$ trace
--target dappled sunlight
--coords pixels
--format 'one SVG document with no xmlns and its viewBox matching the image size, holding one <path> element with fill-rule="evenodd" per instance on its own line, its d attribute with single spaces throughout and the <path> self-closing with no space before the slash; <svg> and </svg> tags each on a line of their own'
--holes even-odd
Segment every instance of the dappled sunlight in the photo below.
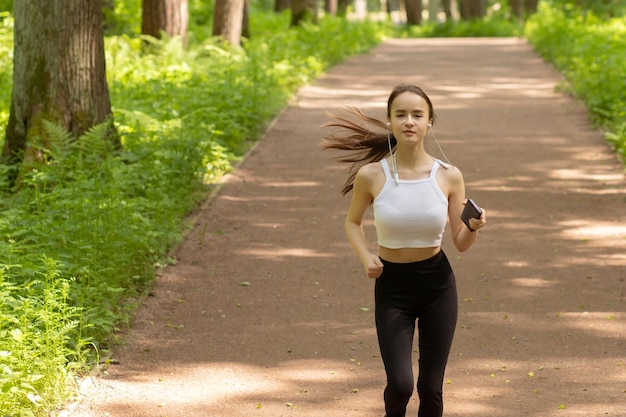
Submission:
<svg viewBox="0 0 626 417">
<path fill-rule="evenodd" d="M 318 182 L 308 181 L 296 181 L 292 182 L 264 182 L 260 185 L 268 187 L 318 187 L 324 185 Z"/>
<path fill-rule="evenodd" d="M 109 388 L 118 393 L 110 398 L 111 403 L 123 403 L 127 392 L 139 390 L 143 393 L 141 401 L 146 409 L 151 409 L 159 415 L 166 415 L 184 406 L 195 405 L 206 412 L 212 409 L 219 410 L 220 406 L 228 402 L 236 401 L 243 410 L 249 409 L 250 415 L 258 407 L 269 406 L 272 401 L 279 401 L 281 406 L 287 411 L 286 405 L 296 403 L 298 399 L 304 400 L 303 393 L 310 397 L 316 395 L 315 386 L 336 383 L 344 385 L 361 377 L 356 373 L 346 370 L 346 364 L 339 361 L 319 360 L 308 359 L 299 361 L 289 361 L 273 368 L 254 366 L 239 362 L 194 363 L 190 366 L 177 365 L 175 374 L 150 372 L 129 376 L 123 379 L 103 381 Z M 169 395 L 173 391 L 178 395 Z"/>
<path fill-rule="evenodd" d="M 125 391 L 139 390 L 143 393 L 141 400 L 156 411 L 160 409 L 163 413 L 185 404 L 202 404 L 206 407 L 209 403 L 217 403 L 242 395 L 248 395 L 252 391 L 273 392 L 285 389 L 286 383 L 274 379 L 270 380 L 256 367 L 239 363 L 217 363 L 213 364 L 195 364 L 188 368 L 177 364 L 176 373 L 144 373 L 127 377 L 119 380 L 108 380 L 104 382 L 119 393 L 113 400 L 123 400 Z M 202 389 L 193 389 L 188 385 L 201 384 L 206 384 L 209 380 L 210 387 Z M 169 395 L 168 391 L 174 391 L 180 394 L 175 396 Z"/>
<path fill-rule="evenodd" d="M 235 253 L 266 259 L 270 259 L 294 257 L 318 258 L 331 257 L 336 257 L 336 254 L 319 252 L 312 249 L 304 248 L 282 248 L 272 247 L 265 249 L 248 249 L 236 250 Z"/>
<path fill-rule="evenodd" d="M 606 173 L 590 173 L 587 167 L 584 169 L 558 169 L 549 171 L 549 177 L 564 180 L 584 180 L 605 182 L 610 181 L 621 181 L 624 177 L 620 172 Z"/>
<path fill-rule="evenodd" d="M 518 260 L 510 260 L 512 261 L 507 261 L 505 264 L 505 266 L 516 268 L 525 268 L 529 266 L 530 266 L 530 262 L 525 260 L 524 261 Z"/>
<path fill-rule="evenodd" d="M 341 106 L 356 105 L 360 108 L 385 108 L 387 96 L 390 92 L 387 90 L 378 90 L 374 89 L 369 85 L 354 85 L 354 88 L 348 89 L 337 89 L 333 87 L 325 87 L 323 84 L 323 76 L 320 84 L 302 87 L 298 95 L 298 107 L 306 109 L 321 109 L 328 110 L 338 108 L 337 96 L 342 97 Z"/>
<path fill-rule="evenodd" d="M 571 312 L 559 313 L 559 317 L 563 319 L 561 322 L 566 326 L 572 329 L 580 330 L 592 333 L 599 337 L 612 338 L 626 338 L 626 322 L 623 315 L 614 311 L 594 312 L 585 311 L 583 312 Z"/>
<path fill-rule="evenodd" d="M 513 336 L 527 335 L 529 341 L 539 339 L 538 333 L 548 333 L 554 337 L 562 333 L 564 340 L 570 339 L 570 334 L 575 334 L 577 339 L 582 338 L 599 338 L 620 340 L 626 337 L 626 323 L 623 312 L 615 311 L 592 312 L 588 311 L 572 312 L 563 312 L 553 311 L 542 314 L 538 317 L 529 314 L 506 311 L 481 311 L 477 312 L 468 312 L 465 322 L 474 322 L 475 327 L 479 322 L 486 325 L 493 325 L 494 321 L 499 322 L 502 330 L 507 329 L 511 332 L 511 336 L 500 335 L 506 338 Z M 502 366 L 501 361 L 491 358 L 487 362 L 483 359 L 479 368 L 493 366 Z M 513 369 L 517 366 L 506 358 L 506 365 L 509 370 Z M 593 346 L 577 346 L 582 349 L 593 349 Z M 585 359 L 581 357 L 578 362 L 582 363 Z M 588 358 L 589 362 L 593 362 L 593 358 Z"/>
<path fill-rule="evenodd" d="M 295 197 L 282 197 L 265 195 L 263 196 L 245 196 L 247 197 L 236 196 L 220 195 L 219 199 L 227 201 L 238 202 L 266 201 L 271 201 L 276 202 L 280 201 L 283 202 L 296 201 L 301 200 L 301 198 Z"/>
<path fill-rule="evenodd" d="M 568 221 L 560 222 L 559 225 L 563 227 L 562 235 L 567 238 L 579 240 L 583 239 L 588 240 L 615 240 L 622 241 L 626 240 L 626 225 L 622 222 L 603 222 L 596 220 L 576 220 L 574 221 Z"/>
<path fill-rule="evenodd" d="M 535 79 L 531 80 L 527 78 L 521 79 L 517 78 L 494 78 L 491 83 L 487 84 L 488 88 L 494 90 L 514 90 L 519 96 L 536 97 L 546 97 L 550 98 L 555 97 L 554 89 L 555 85 L 553 82 L 546 82 L 542 79 Z M 529 82 L 533 86 L 529 89 Z"/>
<path fill-rule="evenodd" d="M 546 288 L 553 287 L 556 283 L 552 281 L 547 280 L 540 278 L 515 278 L 511 280 L 511 281 L 514 286 L 532 288 Z"/>
</svg>

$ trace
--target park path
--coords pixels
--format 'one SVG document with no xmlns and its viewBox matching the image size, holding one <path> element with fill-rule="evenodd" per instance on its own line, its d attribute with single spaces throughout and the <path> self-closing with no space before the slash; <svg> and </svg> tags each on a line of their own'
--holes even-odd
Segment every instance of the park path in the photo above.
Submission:
<svg viewBox="0 0 626 417">
<path fill-rule="evenodd" d="M 350 104 L 383 119 L 387 94 L 399 82 L 421 85 L 433 100 L 437 116 L 435 130 L 448 158 L 464 172 L 467 194 L 488 210 L 489 222 L 471 251 L 459 254 L 446 238 L 443 244 L 457 275 L 460 307 L 459 323 L 445 381 L 446 417 L 531 417 L 626 416 L 626 302 L 626 182 L 623 168 L 598 131 L 592 129 L 581 106 L 555 89 L 562 79 L 524 40 L 512 38 L 388 40 L 367 54 L 346 61 L 303 89 L 214 197 L 193 216 L 194 226 L 175 254 L 177 263 L 160 271 L 152 293 L 138 310 L 132 329 L 124 337 L 126 344 L 114 351 L 114 363 L 84 383 L 82 399 L 62 413 L 70 417 L 282 417 L 381 417 L 384 377 L 373 324 L 373 281 L 366 279 L 342 232 L 348 199 L 339 195 L 345 169 L 330 158 L 335 154 L 318 149 L 328 111 L 337 112 Z M 370 219 L 365 229 L 373 246 L 375 240 Z M 413 396 L 408 415 L 417 415 L 417 399 Z"/>
</svg>

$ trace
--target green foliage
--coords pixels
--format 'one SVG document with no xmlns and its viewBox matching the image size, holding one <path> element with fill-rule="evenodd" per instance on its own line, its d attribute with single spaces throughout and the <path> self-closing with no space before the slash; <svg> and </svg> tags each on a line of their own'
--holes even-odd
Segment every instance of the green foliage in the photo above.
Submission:
<svg viewBox="0 0 626 417">
<path fill-rule="evenodd" d="M 521 36 L 523 33 L 523 26 L 517 22 L 509 19 L 488 17 L 488 18 L 466 21 L 438 23 L 427 23 L 417 26 L 404 26 L 392 29 L 396 37 L 414 38 L 417 37 L 498 37 Z"/>
<path fill-rule="evenodd" d="M 289 30 L 285 14 L 253 17 L 258 35 L 240 47 L 227 47 L 210 38 L 192 40 L 185 50 L 178 39 L 153 40 L 123 35 L 106 38 L 107 74 L 116 128 L 122 139 L 123 149 L 115 149 L 104 139 L 109 122 L 95 127 L 77 139 L 58 127 L 46 122 L 42 134 L 51 147 L 40 150 L 45 160 L 33 163 L 25 171 L 17 190 L 8 190 L 6 182 L 0 182 L 0 415 L 41 416 L 58 406 L 72 394 L 72 376 L 97 362 L 99 356 L 113 345 L 116 332 L 127 323 L 138 299 L 149 289 L 156 267 L 169 261 L 167 250 L 182 237 L 185 215 L 202 201 L 212 184 L 230 170 L 298 88 L 328 68 L 353 54 L 362 53 L 378 43 L 384 33 L 378 25 L 367 23 L 349 23 L 339 19 L 323 19 L 318 26 L 309 25 Z M 0 51 L 8 51 L 0 57 L 0 114 L 8 116 L 11 85 L 9 54 L 13 38 L 7 29 Z M 0 178 L 4 179 L 10 167 L 0 165 Z M 4 132 L 6 117 L 0 126 Z"/>
<path fill-rule="evenodd" d="M 105 30 L 106 35 L 110 36 L 126 34 L 129 35 L 137 34 L 141 33 L 141 8 L 142 0 L 117 0 L 113 2 L 114 9 L 112 10 L 104 8 Z"/>
<path fill-rule="evenodd" d="M 13 0 L 0 0 L 0 14 L 3 12 L 11 12 L 13 8 Z"/>
<path fill-rule="evenodd" d="M 571 12 L 577 14 L 581 11 L 589 11 L 603 19 L 609 19 L 613 17 L 626 16 L 626 3 L 622 0 L 544 0 L 545 4 L 552 8 L 560 10 L 568 14 Z"/>
<path fill-rule="evenodd" d="M 593 121 L 607 131 L 607 137 L 621 155 L 626 154 L 624 121 L 626 117 L 626 34 L 626 17 L 606 19 L 599 18 L 592 12 L 573 7 L 560 8 L 543 5 L 538 13 L 527 22 L 526 31 L 529 40 L 543 57 L 552 62 L 563 73 L 567 80 L 567 89 L 586 104 Z"/>
<path fill-rule="evenodd" d="M 71 280 L 60 278 L 58 264 L 50 258 L 44 257 L 38 260 L 39 271 L 35 272 L 27 283 L 19 286 L 6 280 L 7 275 L 12 274 L 14 270 L 23 269 L 22 265 L 0 265 L 0 349 L 0 411 L 5 415 L 33 416 L 62 405 L 67 399 L 73 385 L 72 372 L 78 369 L 75 354 L 76 350 L 72 345 L 72 336 L 79 324 L 81 310 L 68 304 Z M 48 395 L 44 393 L 55 393 L 58 395 Z M 8 250 L 20 250 L 15 247 Z"/>
</svg>

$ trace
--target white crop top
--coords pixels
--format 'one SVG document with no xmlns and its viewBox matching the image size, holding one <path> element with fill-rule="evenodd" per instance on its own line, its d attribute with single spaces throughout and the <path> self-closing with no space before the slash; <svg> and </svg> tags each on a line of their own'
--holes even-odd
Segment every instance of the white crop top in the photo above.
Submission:
<svg viewBox="0 0 626 417">
<path fill-rule="evenodd" d="M 440 246 L 448 215 L 448 201 L 435 179 L 438 168 L 442 163 L 436 159 L 428 178 L 413 180 L 399 180 L 397 185 L 389 169 L 388 162 L 384 159 L 380 161 L 386 177 L 386 181 L 382 190 L 376 197 L 373 204 L 374 219 L 379 245 L 385 247 L 393 249 L 402 248 L 420 248 Z"/>
</svg>

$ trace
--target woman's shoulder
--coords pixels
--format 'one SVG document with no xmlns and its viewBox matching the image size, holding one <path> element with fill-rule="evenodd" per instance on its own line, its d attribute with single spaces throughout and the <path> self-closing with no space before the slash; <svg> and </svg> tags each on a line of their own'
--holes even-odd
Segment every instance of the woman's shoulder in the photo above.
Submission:
<svg viewBox="0 0 626 417">
<path fill-rule="evenodd" d="M 450 183 L 458 182 L 463 180 L 463 175 L 460 169 L 454 165 L 438 160 L 437 161 L 441 168 L 437 171 Z"/>
<path fill-rule="evenodd" d="M 380 162 L 372 162 L 364 165 L 359 168 L 356 177 L 356 181 L 372 185 L 384 180 L 385 176 L 383 168 Z"/>
</svg>

